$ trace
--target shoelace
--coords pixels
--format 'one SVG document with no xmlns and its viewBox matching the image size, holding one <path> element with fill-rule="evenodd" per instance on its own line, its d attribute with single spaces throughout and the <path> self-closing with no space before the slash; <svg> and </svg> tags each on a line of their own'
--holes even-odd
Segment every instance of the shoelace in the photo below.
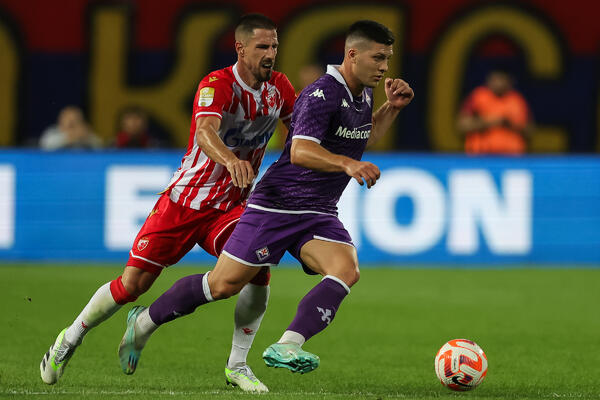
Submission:
<svg viewBox="0 0 600 400">
<path fill-rule="evenodd" d="M 241 373 L 245 375 L 250 381 L 255 382 L 257 381 L 257 379 L 250 368 L 247 365 L 243 367 L 235 370 L 235 372 Z"/>
<path fill-rule="evenodd" d="M 59 348 L 56 352 L 56 356 L 54 362 L 57 365 L 61 364 L 63 361 L 71 355 L 75 347 L 71 347 L 66 344 L 65 345 L 66 341 L 63 341 L 63 342 Z"/>
</svg>

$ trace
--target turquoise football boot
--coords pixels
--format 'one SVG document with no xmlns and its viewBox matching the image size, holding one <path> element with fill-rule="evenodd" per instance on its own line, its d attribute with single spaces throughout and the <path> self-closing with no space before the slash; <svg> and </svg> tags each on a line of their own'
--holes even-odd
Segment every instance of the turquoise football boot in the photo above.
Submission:
<svg viewBox="0 0 600 400">
<path fill-rule="evenodd" d="M 268 367 L 282 368 L 286 368 L 293 372 L 298 372 L 302 374 L 310 372 L 317 368 L 319 366 L 320 360 L 317 355 L 304 351 L 298 344 L 292 343 L 275 343 L 268 347 L 263 354 L 263 359 Z"/>
<path fill-rule="evenodd" d="M 137 367 L 144 345 L 136 345 L 135 324 L 136 320 L 139 314 L 147 308 L 143 306 L 135 306 L 129 311 L 127 319 L 127 327 L 124 335 L 118 349 L 118 353 L 122 370 L 125 374 L 130 375 L 134 373 Z"/>
</svg>

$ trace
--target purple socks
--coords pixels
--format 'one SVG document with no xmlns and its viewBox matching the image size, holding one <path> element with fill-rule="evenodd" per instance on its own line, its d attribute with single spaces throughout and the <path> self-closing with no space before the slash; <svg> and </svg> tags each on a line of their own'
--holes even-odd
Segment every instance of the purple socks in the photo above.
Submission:
<svg viewBox="0 0 600 400">
<path fill-rule="evenodd" d="M 160 296 L 157 300 L 153 302 L 149 308 L 149 316 L 156 325 L 160 325 L 173 320 L 181 316 L 192 313 L 197 307 L 212 301 L 212 296 L 208 300 L 205 294 L 204 286 L 211 296 L 207 282 L 203 287 L 203 280 L 206 280 L 206 274 L 198 274 L 185 277 L 179 280 L 167 291 Z"/>
<path fill-rule="evenodd" d="M 296 332 L 302 335 L 307 340 L 327 327 L 333 319 L 342 301 L 349 292 L 348 286 L 342 281 L 335 277 L 328 275 L 318 284 L 300 301 L 295 318 L 286 330 Z"/>
</svg>

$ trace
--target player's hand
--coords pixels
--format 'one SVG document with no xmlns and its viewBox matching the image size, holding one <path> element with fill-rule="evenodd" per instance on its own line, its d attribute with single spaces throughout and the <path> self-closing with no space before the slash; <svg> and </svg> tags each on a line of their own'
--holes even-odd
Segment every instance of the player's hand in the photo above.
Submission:
<svg viewBox="0 0 600 400">
<path fill-rule="evenodd" d="M 250 163 L 245 160 L 241 160 L 237 159 L 237 160 L 227 163 L 226 167 L 232 178 L 232 182 L 235 187 L 244 188 L 248 187 L 254 181 L 255 175 L 252 167 Z"/>
<path fill-rule="evenodd" d="M 379 168 L 375 165 L 369 162 L 361 161 L 357 161 L 353 160 L 352 162 L 345 165 L 344 169 L 346 174 L 356 179 L 357 182 L 362 186 L 366 182 L 368 188 L 372 187 L 380 177 L 380 172 Z"/>
<path fill-rule="evenodd" d="M 412 89 L 408 84 L 408 83 L 401 79 L 385 78 L 385 88 L 386 96 L 390 104 L 395 108 L 400 109 L 404 107 L 410 103 L 414 97 L 414 93 Z"/>
</svg>

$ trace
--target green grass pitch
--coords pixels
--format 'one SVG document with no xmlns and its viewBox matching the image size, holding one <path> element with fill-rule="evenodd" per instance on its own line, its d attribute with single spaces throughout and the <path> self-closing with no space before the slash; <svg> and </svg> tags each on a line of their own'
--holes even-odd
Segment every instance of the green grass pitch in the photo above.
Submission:
<svg viewBox="0 0 600 400">
<path fill-rule="evenodd" d="M 249 356 L 249 364 L 272 392 L 261 397 L 277 399 L 427 399 L 431 398 L 504 399 L 600 398 L 600 269 L 543 269 L 539 268 L 477 269 L 392 269 L 363 267 L 360 281 L 342 305 L 335 320 L 329 328 L 309 341 L 304 348 L 321 356 L 321 366 L 311 374 L 295 375 L 286 370 L 266 368 L 260 356 L 265 347 L 278 339 L 293 317 L 297 302 L 319 279 L 305 275 L 297 268 L 280 268 L 273 271 L 271 299 L 267 313 Z M 21 398 L 135 399 L 150 398 L 238 399 L 253 396 L 224 385 L 223 371 L 231 341 L 234 299 L 204 306 L 195 313 L 160 328 L 148 343 L 135 376 L 123 376 L 118 363 L 116 349 L 124 331 L 127 306 L 88 335 L 73 357 L 61 381 L 52 387 L 43 384 L 39 375 L 39 362 L 60 330 L 71 322 L 98 286 L 116 277 L 122 269 L 116 265 L 77 266 L 5 264 L 0 267 L 1 310 L 0 315 L 0 397 Z M 489 361 L 488 377 L 479 388 L 467 393 L 455 393 L 441 386 L 434 373 L 433 359 L 441 344 L 452 338 L 468 338 L 477 342 L 485 351 Z M 137 303 L 147 305 L 180 277 L 207 268 L 171 267 Z"/>
</svg>

